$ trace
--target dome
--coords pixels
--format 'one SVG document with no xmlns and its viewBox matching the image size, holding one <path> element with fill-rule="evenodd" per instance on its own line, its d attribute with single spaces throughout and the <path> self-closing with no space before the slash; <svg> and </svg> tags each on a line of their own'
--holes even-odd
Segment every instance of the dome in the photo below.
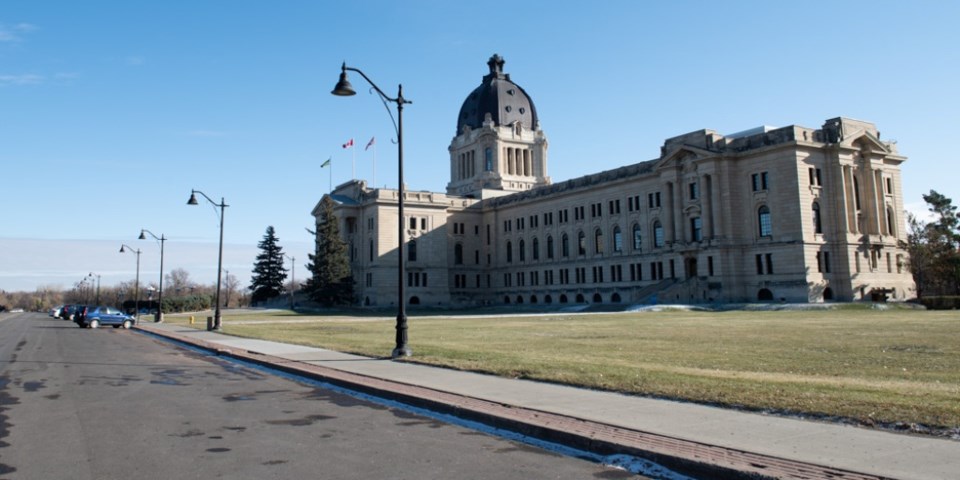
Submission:
<svg viewBox="0 0 960 480">
<path fill-rule="evenodd" d="M 511 125 L 519 121 L 525 129 L 534 130 L 539 128 L 537 115 L 533 102 L 523 89 L 511 81 L 509 74 L 503 74 L 503 68 L 504 62 L 503 58 L 495 54 L 487 62 L 490 73 L 484 76 L 480 85 L 466 98 L 459 112 L 457 128 L 457 135 L 461 132 L 464 126 L 475 128 L 481 127 L 485 117 L 489 113 L 496 126 Z"/>
</svg>

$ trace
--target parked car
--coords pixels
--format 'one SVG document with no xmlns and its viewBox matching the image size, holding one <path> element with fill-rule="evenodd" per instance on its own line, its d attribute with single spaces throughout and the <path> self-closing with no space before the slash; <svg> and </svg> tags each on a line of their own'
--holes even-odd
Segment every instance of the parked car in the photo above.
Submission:
<svg viewBox="0 0 960 480">
<path fill-rule="evenodd" d="M 60 314 L 60 318 L 64 320 L 73 321 L 75 318 L 75 314 L 77 310 L 78 305 L 68 304 L 63 307 Z"/>
<path fill-rule="evenodd" d="M 87 328 L 95 329 L 101 326 L 111 325 L 115 328 L 120 328 L 129 329 L 136 323 L 136 319 L 124 313 L 117 308 L 105 306 L 98 306 L 94 307 L 84 307 L 83 313 L 77 316 L 75 322 L 82 328 Z"/>
<path fill-rule="evenodd" d="M 58 318 L 60 317 L 60 313 L 63 309 L 63 305 L 59 305 L 59 306 L 54 307 L 50 310 L 49 315 L 50 316 L 54 318 Z"/>
</svg>

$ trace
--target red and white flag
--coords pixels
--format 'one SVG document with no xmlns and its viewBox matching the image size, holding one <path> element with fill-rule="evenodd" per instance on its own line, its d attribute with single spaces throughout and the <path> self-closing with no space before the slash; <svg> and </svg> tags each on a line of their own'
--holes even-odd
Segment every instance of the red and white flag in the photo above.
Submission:
<svg viewBox="0 0 960 480">
<path fill-rule="evenodd" d="M 365 148 L 365 151 L 375 144 L 375 137 L 372 137 L 368 143 Z"/>
<path fill-rule="evenodd" d="M 353 147 L 354 143 L 354 141 L 352 138 L 345 143 L 342 146 L 343 149 L 347 149 Z"/>
</svg>

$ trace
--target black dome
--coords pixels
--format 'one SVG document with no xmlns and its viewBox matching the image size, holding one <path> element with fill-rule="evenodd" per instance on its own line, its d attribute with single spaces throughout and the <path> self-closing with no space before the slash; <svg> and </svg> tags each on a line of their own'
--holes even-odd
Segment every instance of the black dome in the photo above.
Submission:
<svg viewBox="0 0 960 480">
<path fill-rule="evenodd" d="M 525 91 L 510 80 L 510 75 L 502 73 L 504 62 L 503 58 L 495 54 L 487 62 L 490 70 L 489 74 L 483 77 L 482 83 L 465 100 L 460 110 L 457 126 L 457 135 L 461 132 L 465 125 L 475 129 L 482 126 L 485 116 L 489 113 L 495 125 L 510 125 L 519 120 L 525 129 L 533 130 L 538 128 L 538 120 L 534 104 Z"/>
</svg>

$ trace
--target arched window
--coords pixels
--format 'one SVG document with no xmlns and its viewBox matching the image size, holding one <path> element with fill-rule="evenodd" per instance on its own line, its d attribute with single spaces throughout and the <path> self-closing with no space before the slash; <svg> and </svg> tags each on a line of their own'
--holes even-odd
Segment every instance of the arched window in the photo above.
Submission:
<svg viewBox="0 0 960 480">
<path fill-rule="evenodd" d="M 507 263 L 511 263 L 513 260 L 512 247 L 512 243 L 511 241 L 507 241 L 506 246 L 506 258 Z"/>
<path fill-rule="evenodd" d="M 659 221 L 655 221 L 653 225 L 654 239 L 654 247 L 664 247 L 664 234 L 662 225 Z"/>
<path fill-rule="evenodd" d="M 633 249 L 636 251 L 640 251 L 642 248 L 642 240 L 641 229 L 639 224 L 633 225 Z"/>
<path fill-rule="evenodd" d="M 771 215 L 770 210 L 765 204 L 758 209 L 758 215 L 759 235 L 762 237 L 767 237 L 772 236 L 772 230 Z"/>
<path fill-rule="evenodd" d="M 568 235 L 564 232 L 561 239 L 561 253 L 562 257 L 569 257 L 569 239 Z"/>
<path fill-rule="evenodd" d="M 595 293 L 593 296 L 593 303 L 597 304 L 601 304 L 602 302 L 602 298 L 600 294 L 599 293 Z"/>
<path fill-rule="evenodd" d="M 586 255 L 586 248 L 585 233 L 581 231 L 578 234 L 578 255 Z"/>
<path fill-rule="evenodd" d="M 620 303 L 621 301 L 621 295 L 620 297 L 619 293 L 613 293 L 611 297 L 611 303 Z"/>
<path fill-rule="evenodd" d="M 822 226 L 820 212 L 820 207 L 818 202 L 814 202 L 812 206 L 812 214 L 814 229 L 815 233 L 822 234 Z"/>
<path fill-rule="evenodd" d="M 584 294 L 577 294 L 575 299 L 576 303 L 585 303 L 585 299 L 583 295 Z"/>
<path fill-rule="evenodd" d="M 566 295 L 565 294 L 561 294 L 559 298 L 559 303 L 564 304 L 568 303 L 568 300 Z"/>
<path fill-rule="evenodd" d="M 538 238 L 535 237 L 532 242 L 532 260 L 536 261 L 539 260 L 539 242 Z"/>
<path fill-rule="evenodd" d="M 602 254 L 604 249 L 603 248 L 603 231 L 599 228 L 595 230 L 595 254 Z"/>
<path fill-rule="evenodd" d="M 623 245 L 622 234 L 621 230 L 619 226 L 615 226 L 613 230 L 613 250 L 616 252 L 621 252 L 623 249 Z"/>
<path fill-rule="evenodd" d="M 408 244 L 408 261 L 417 261 L 417 246 L 415 240 L 411 240 Z"/>
<path fill-rule="evenodd" d="M 518 249 L 520 263 L 521 262 L 525 261 L 525 240 L 521 239 L 518 244 Z"/>
<path fill-rule="evenodd" d="M 459 243 L 458 242 L 455 246 L 455 264 L 459 265 L 464 263 L 463 262 L 463 245 Z"/>
<path fill-rule="evenodd" d="M 546 255 L 547 259 L 553 259 L 554 257 L 554 247 L 553 240 L 552 236 L 548 236 L 546 242 Z"/>
</svg>

